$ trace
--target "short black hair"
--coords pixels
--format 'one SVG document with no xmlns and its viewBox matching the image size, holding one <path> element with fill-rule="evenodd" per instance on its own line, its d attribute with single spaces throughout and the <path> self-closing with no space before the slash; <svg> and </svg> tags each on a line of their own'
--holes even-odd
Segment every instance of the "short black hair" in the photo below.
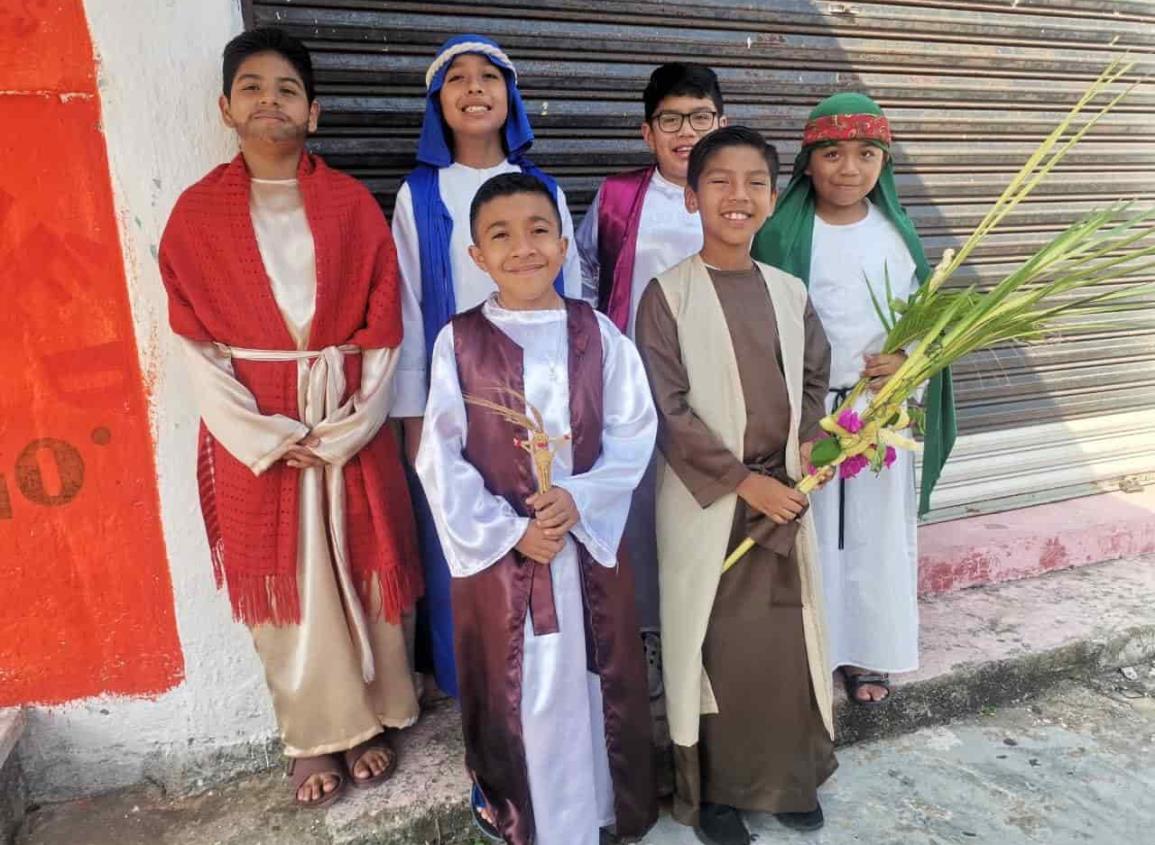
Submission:
<svg viewBox="0 0 1155 845">
<path fill-rule="evenodd" d="M 651 121 L 660 102 L 667 97 L 680 96 L 707 98 L 712 100 L 719 115 L 723 115 L 724 109 L 723 99 L 717 76 L 714 71 L 705 65 L 683 62 L 674 62 L 661 65 L 653 71 L 643 94 L 645 118 L 646 122 Z"/>
<path fill-rule="evenodd" d="M 721 150 L 729 147 L 746 146 L 755 149 L 764 157 L 770 173 L 772 189 L 776 192 L 776 186 L 779 173 L 779 162 L 776 148 L 765 140 L 757 130 L 745 126 L 731 125 L 717 130 L 699 140 L 691 150 L 688 164 L 687 181 L 691 188 L 697 192 L 700 177 L 710 158 Z"/>
<path fill-rule="evenodd" d="M 230 97 L 233 83 L 240 65 L 250 56 L 265 52 L 274 52 L 280 55 L 294 67 L 303 82 L 308 102 L 312 103 L 315 97 L 314 73 L 310 54 L 302 42 L 281 29 L 273 27 L 260 27 L 245 32 L 235 37 L 224 48 L 222 59 L 223 94 L 226 98 Z"/>
<path fill-rule="evenodd" d="M 560 235 L 562 225 L 559 207 L 552 191 L 540 180 L 534 176 L 521 172 L 507 172 L 490 178 L 479 188 L 472 201 L 469 214 L 471 236 L 476 245 L 477 239 L 475 225 L 481 209 L 487 203 L 499 198 L 523 194 L 536 194 L 546 197 L 554 214 Z"/>
</svg>

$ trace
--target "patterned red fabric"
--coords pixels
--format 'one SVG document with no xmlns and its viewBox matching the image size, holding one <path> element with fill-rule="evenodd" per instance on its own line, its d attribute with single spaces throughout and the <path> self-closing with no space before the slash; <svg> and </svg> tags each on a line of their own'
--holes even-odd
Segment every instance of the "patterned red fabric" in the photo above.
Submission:
<svg viewBox="0 0 1155 845">
<path fill-rule="evenodd" d="M 216 168 L 180 196 L 166 227 L 158 256 L 168 297 L 170 325 L 177 334 L 194 341 L 214 341 L 243 348 L 287 350 L 297 349 L 278 308 L 260 256 L 250 214 L 250 177 L 241 155 Z M 279 461 L 259 476 L 225 450 L 202 425 L 197 469 L 203 510 L 218 586 L 227 585 L 234 616 L 247 624 L 300 622 L 297 570 L 299 471 Z M 317 282 L 316 308 L 308 350 L 349 343 L 368 349 L 398 347 L 402 336 L 398 273 L 391 233 L 371 193 L 355 179 L 328 168 L 318 157 L 303 155 L 297 176 L 315 247 Z M 374 439 L 344 467 L 348 552 L 356 587 L 367 611 L 396 622 L 421 594 L 422 586 L 413 518 L 403 470 L 391 430 L 384 425 Z M 252 392 L 262 413 L 298 418 L 297 363 L 233 360 L 236 378 Z M 361 357 L 345 355 L 346 399 L 360 386 Z"/>
<path fill-rule="evenodd" d="M 824 116 L 810 120 L 804 128 L 803 146 L 808 147 L 816 144 L 849 140 L 867 140 L 878 141 L 888 146 L 892 143 L 892 135 L 886 116 L 867 114 L 838 114 Z"/>
</svg>

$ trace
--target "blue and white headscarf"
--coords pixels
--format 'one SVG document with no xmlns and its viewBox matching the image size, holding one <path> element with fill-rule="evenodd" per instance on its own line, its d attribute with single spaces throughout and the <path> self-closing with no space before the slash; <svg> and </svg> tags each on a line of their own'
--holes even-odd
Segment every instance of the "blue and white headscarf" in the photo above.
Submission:
<svg viewBox="0 0 1155 845">
<path fill-rule="evenodd" d="M 442 115 L 439 95 L 447 70 L 457 56 L 464 54 L 481 54 L 502 71 L 507 87 L 508 114 L 504 128 L 504 141 L 508 160 L 544 183 L 557 200 L 558 187 L 555 181 L 535 166 L 525 155 L 533 143 L 534 137 L 517 85 L 517 74 L 513 63 L 496 42 L 481 35 L 463 34 L 449 39 L 442 45 L 426 74 L 426 108 L 417 153 L 418 165 L 406 179 L 412 194 L 421 268 L 422 308 L 427 360 L 431 358 L 433 345 L 438 332 L 457 313 L 450 256 L 450 247 L 453 224 L 452 218 L 441 197 L 439 183 L 439 169 L 453 164 L 452 144 Z M 559 294 L 563 293 L 563 277 L 560 271 L 554 285 Z"/>
</svg>

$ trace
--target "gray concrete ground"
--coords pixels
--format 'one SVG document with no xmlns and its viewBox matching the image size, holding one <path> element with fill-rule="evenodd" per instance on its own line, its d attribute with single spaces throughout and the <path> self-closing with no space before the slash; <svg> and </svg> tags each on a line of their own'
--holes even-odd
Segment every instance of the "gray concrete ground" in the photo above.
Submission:
<svg viewBox="0 0 1155 845">
<path fill-rule="evenodd" d="M 798 834 L 783 829 L 771 816 L 751 815 L 748 820 L 759 841 L 821 845 L 860 843 L 916 845 L 1141 845 L 1155 841 L 1155 663 L 1134 667 L 1134 682 L 1117 671 L 1088 681 L 1064 683 L 1034 701 L 907 734 L 840 749 L 841 767 L 821 794 L 828 825 L 816 834 Z M 289 809 L 280 777 L 262 774 L 196 797 L 167 802 L 157 791 L 135 790 L 90 801 L 54 806 L 31 813 L 18 845 L 298 845 L 329 845 L 334 842 L 395 842 L 393 838 L 356 839 L 353 830 L 337 831 L 323 816 Z M 649 845 L 693 845 L 696 834 L 665 816 L 644 841 Z M 474 842 L 462 818 L 423 839 L 428 845 Z"/>
<path fill-rule="evenodd" d="M 938 843 L 1155 845 L 1155 675 L 1155 559 L 1141 557 L 937 597 L 922 604 L 922 670 L 896 679 L 894 701 L 877 711 L 849 706 L 837 695 L 838 736 L 842 768 L 822 794 L 830 822 L 824 832 L 804 837 L 782 830 L 770 817 L 750 820 L 762 840 L 837 845 L 844 843 Z M 79 802 L 31 808 L 18 845 L 433 845 L 471 843 L 465 798 L 467 787 L 457 710 L 448 702 L 430 708 L 400 740 L 401 764 L 390 784 L 376 791 L 352 793 L 324 812 L 299 811 L 290 806 L 287 785 L 277 770 L 248 776 L 190 797 L 160 779 L 152 785 Z M 697 841 L 692 833 L 666 818 L 645 841 L 651 845 L 680 845 Z M 1137 665 L 1134 682 L 1113 670 Z"/>
<path fill-rule="evenodd" d="M 1003 709 L 978 717 L 840 750 L 841 767 L 820 795 L 828 823 L 818 834 L 800 834 L 784 829 L 770 815 L 752 814 L 747 820 L 758 841 L 822 845 L 857 843 L 937 845 L 981 843 L 999 845 L 1138 845 L 1155 841 L 1155 666 L 1142 666 L 1152 676 L 1144 689 L 1133 683 L 1125 692 L 1112 689 L 1116 674 L 1097 685 L 1067 684 L 1028 705 Z M 693 832 L 665 817 L 645 841 L 651 845 L 689 845 L 698 841 Z"/>
</svg>

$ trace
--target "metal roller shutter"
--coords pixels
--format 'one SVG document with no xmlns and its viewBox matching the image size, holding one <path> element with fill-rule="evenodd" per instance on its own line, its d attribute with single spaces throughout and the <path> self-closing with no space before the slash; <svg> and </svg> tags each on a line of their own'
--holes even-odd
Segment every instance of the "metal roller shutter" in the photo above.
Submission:
<svg viewBox="0 0 1155 845">
<path fill-rule="evenodd" d="M 423 108 L 423 73 L 437 45 L 451 34 L 474 31 L 492 35 L 514 56 L 537 136 L 533 158 L 561 181 L 576 216 L 583 211 L 604 175 L 649 161 L 638 134 L 641 90 L 654 64 L 679 58 L 707 62 L 719 72 L 731 120 L 755 126 L 776 144 L 788 168 L 807 112 L 819 98 L 842 89 L 866 90 L 886 108 L 899 142 L 895 155 L 900 190 L 934 261 L 969 232 L 1022 161 L 1108 60 L 1126 50 L 1140 61 L 1139 74 L 1155 72 L 1155 3 L 1144 0 L 945 0 L 941 2 L 761 2 L 541 0 L 533 3 L 246 0 L 243 6 L 248 25 L 280 25 L 305 40 L 313 52 L 324 116 L 312 146 L 329 161 L 366 181 L 388 212 L 400 180 L 411 166 Z M 979 354 L 955 370 L 962 436 L 942 481 L 931 520 L 1155 481 L 1155 396 L 1155 297 L 1146 297 L 1113 328 L 1049 345 Z M 1155 198 L 1155 86 L 1148 85 L 1099 126 L 1046 185 L 967 264 L 965 280 L 990 284 L 1079 214 L 1123 195 L 1146 203 Z"/>
</svg>

